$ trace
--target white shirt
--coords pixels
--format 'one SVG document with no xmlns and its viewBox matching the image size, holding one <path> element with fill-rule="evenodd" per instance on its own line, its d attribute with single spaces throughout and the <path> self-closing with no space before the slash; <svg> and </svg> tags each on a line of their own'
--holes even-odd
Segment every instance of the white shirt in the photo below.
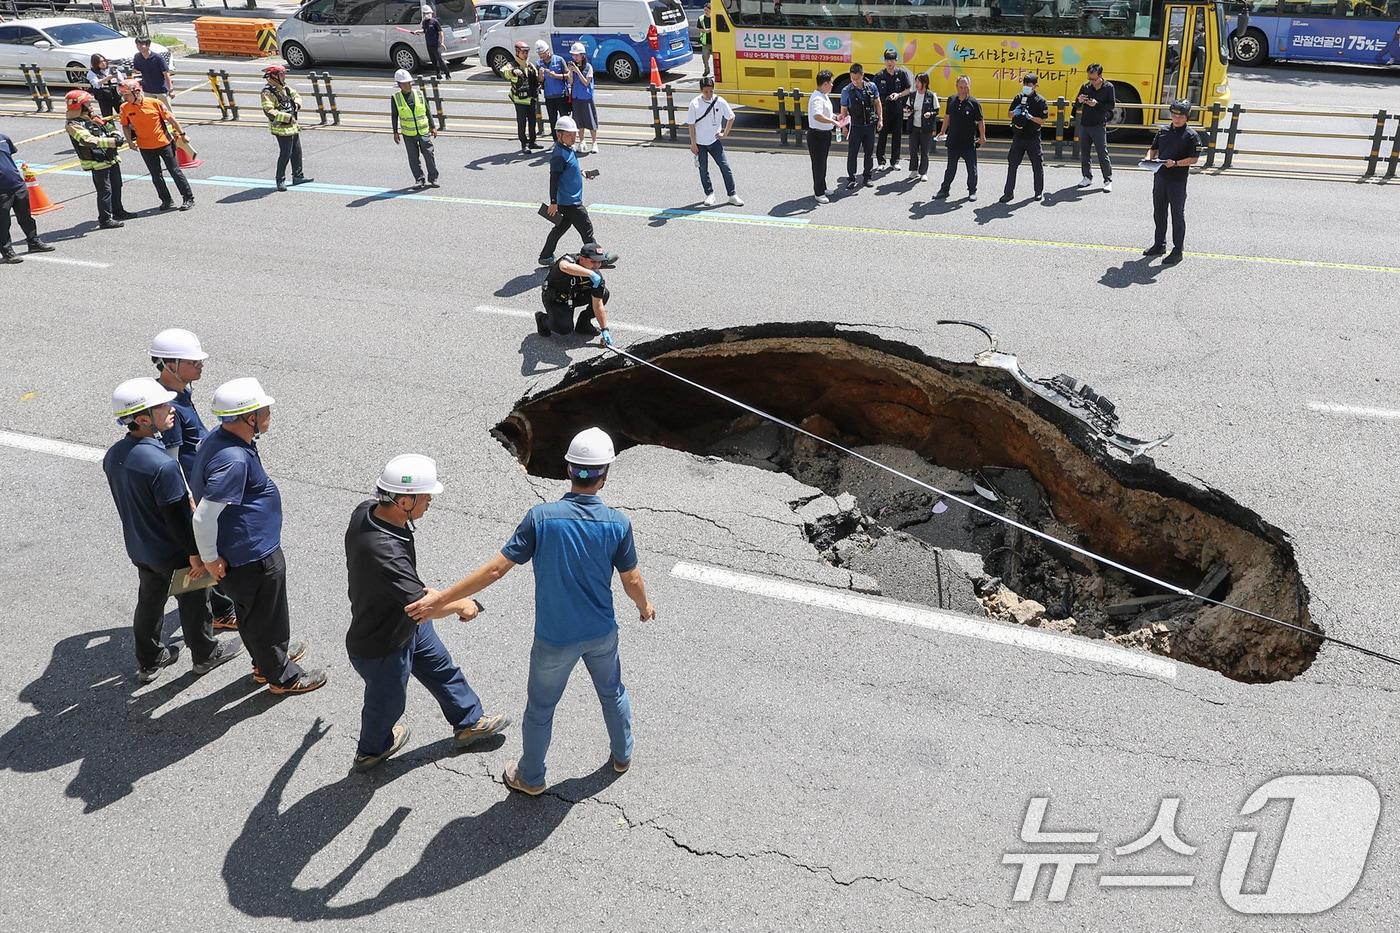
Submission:
<svg viewBox="0 0 1400 933">
<path fill-rule="evenodd" d="M 716 95 L 708 101 L 700 94 L 690 102 L 685 123 L 695 127 L 695 136 L 697 145 L 708 146 L 715 142 L 725 122 L 734 118 L 733 110 L 724 98 Z"/>
<path fill-rule="evenodd" d="M 829 121 L 834 121 L 834 111 L 829 95 L 818 90 L 813 90 L 809 98 L 808 117 L 809 130 L 829 132 L 835 130 L 832 122 L 823 123 L 816 120 L 816 116 L 824 116 Z"/>
<path fill-rule="evenodd" d="M 923 105 L 926 94 L 922 91 L 916 91 L 913 97 L 913 109 L 912 113 L 913 121 L 913 125 L 917 128 L 922 128 L 922 121 Z"/>
</svg>

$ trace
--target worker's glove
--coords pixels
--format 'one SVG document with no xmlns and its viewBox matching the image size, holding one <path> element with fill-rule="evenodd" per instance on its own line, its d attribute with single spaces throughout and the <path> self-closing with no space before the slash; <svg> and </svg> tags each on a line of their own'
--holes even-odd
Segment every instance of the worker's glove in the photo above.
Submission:
<svg viewBox="0 0 1400 933">
<path fill-rule="evenodd" d="M 1017 117 L 1021 116 L 1022 111 L 1020 107 L 1016 107 L 1011 112 L 1011 117 Z"/>
<path fill-rule="evenodd" d="M 589 277 L 592 285 L 595 289 L 601 287 L 603 282 L 603 278 L 597 270 L 590 270 Z"/>
<path fill-rule="evenodd" d="M 600 333 L 601 342 L 606 346 L 611 347 L 613 346 L 613 341 L 609 329 L 603 328 Z"/>
</svg>

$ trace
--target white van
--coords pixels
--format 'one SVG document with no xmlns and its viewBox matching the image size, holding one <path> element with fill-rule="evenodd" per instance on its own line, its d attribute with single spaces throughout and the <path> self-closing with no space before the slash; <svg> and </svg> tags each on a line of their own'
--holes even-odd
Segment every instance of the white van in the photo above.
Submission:
<svg viewBox="0 0 1400 933">
<path fill-rule="evenodd" d="M 655 58 L 661 71 L 676 68 L 693 58 L 685 12 L 679 0 L 532 0 L 486 34 L 481 45 L 481 60 L 498 73 L 513 58 L 515 42 L 524 40 L 532 49 L 539 38 L 550 42 L 555 52 L 566 57 L 571 43 L 580 41 L 587 49 L 596 74 L 608 74 L 615 80 L 626 83 L 643 79 L 650 73 L 650 63 Z"/>
<path fill-rule="evenodd" d="M 479 51 L 480 39 L 473 0 L 311 0 L 277 27 L 280 53 L 292 69 L 306 69 L 318 60 L 377 65 L 387 64 L 413 72 L 429 59 L 424 37 L 412 33 L 421 26 L 423 4 L 433 7 L 443 27 L 442 54 L 449 65 Z"/>
</svg>

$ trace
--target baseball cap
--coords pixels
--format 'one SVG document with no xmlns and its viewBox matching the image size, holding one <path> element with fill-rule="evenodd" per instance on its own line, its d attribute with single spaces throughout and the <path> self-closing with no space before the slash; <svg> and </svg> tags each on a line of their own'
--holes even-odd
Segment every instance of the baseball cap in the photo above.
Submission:
<svg viewBox="0 0 1400 933">
<path fill-rule="evenodd" d="M 897 60 L 898 56 L 895 50 L 891 49 L 886 49 L 883 56 L 886 61 L 890 61 Z"/>
<path fill-rule="evenodd" d="M 578 253 L 579 257 L 592 260 L 601 261 L 608 255 L 598 243 L 585 243 Z"/>
</svg>

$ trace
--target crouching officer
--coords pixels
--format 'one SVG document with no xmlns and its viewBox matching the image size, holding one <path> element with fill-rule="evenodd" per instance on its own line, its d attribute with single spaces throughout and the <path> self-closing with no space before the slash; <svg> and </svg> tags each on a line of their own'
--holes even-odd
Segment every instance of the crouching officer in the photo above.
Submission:
<svg viewBox="0 0 1400 933">
<path fill-rule="evenodd" d="M 476 617 L 481 607 L 469 597 L 439 606 L 419 623 L 407 615 L 404 607 L 439 592 L 424 585 L 417 572 L 414 523 L 425 514 L 433 497 L 442 492 L 434 459 L 407 453 L 388 461 L 375 488 L 375 497 L 354 508 L 345 537 L 351 619 L 346 641 L 350 662 L 365 682 L 360 735 L 353 767 L 357 772 L 371 769 L 401 749 L 409 737 L 409 728 L 399 722 L 405 710 L 409 675 L 418 679 L 436 699 L 461 748 L 502 731 L 511 722 L 507 716 L 483 713 L 481 702 L 435 631 L 432 619 L 456 616 L 466 622 Z"/>
<path fill-rule="evenodd" d="M 1173 265 L 1182 261 L 1186 225 L 1184 211 L 1190 166 L 1197 161 L 1200 144 L 1199 135 L 1187 125 L 1192 105 L 1183 99 L 1170 104 L 1171 124 L 1159 130 L 1147 154 L 1148 161 L 1159 162 L 1154 176 L 1153 197 L 1155 232 L 1153 244 L 1142 254 L 1149 257 L 1161 255 L 1165 250 L 1168 210 L 1171 216 L 1173 248 L 1163 261 L 1163 265 Z"/>
<path fill-rule="evenodd" d="M 137 569 L 140 581 L 133 623 L 139 682 L 150 683 L 178 659 L 179 646 L 167 647 L 162 640 L 162 624 L 173 572 L 188 568 L 193 578 L 207 573 L 195 545 L 188 492 L 178 464 L 167 455 L 157 435 L 174 423 L 174 395 L 149 376 L 125 381 L 112 394 L 112 409 L 119 425 L 126 427 L 126 436 L 111 447 L 103 458 L 103 467 L 122 525 L 127 554 Z M 203 589 L 194 589 L 176 597 L 184 640 L 193 653 L 195 674 L 201 675 L 235 657 L 242 649 L 235 639 L 220 642 L 213 637 L 211 616 Z"/>
<path fill-rule="evenodd" d="M 535 313 L 539 336 L 566 335 L 571 332 L 591 337 L 602 334 L 605 344 L 611 341 L 607 328 L 607 304 L 610 293 L 600 272 L 609 256 L 597 243 L 586 243 L 577 255 L 565 255 L 551 263 L 542 292 L 544 311 Z M 575 323 L 573 313 L 576 307 L 583 307 Z"/>
<path fill-rule="evenodd" d="M 65 96 L 67 110 L 65 126 L 82 169 L 90 172 L 96 193 L 100 229 L 122 228 L 124 220 L 134 216 L 126 212 L 122 200 L 122 180 L 119 149 L 123 141 L 123 135 L 115 120 L 107 120 L 99 115 L 96 99 L 88 92 L 74 89 Z"/>
</svg>

